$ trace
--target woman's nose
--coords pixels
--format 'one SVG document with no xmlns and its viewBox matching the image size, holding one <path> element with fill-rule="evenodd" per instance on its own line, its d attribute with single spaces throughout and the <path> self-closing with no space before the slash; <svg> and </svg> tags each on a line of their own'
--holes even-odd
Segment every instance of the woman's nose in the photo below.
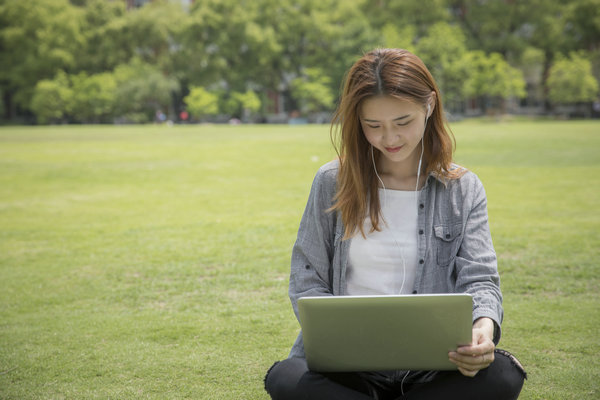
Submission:
<svg viewBox="0 0 600 400">
<path fill-rule="evenodd" d="M 384 140 L 388 140 L 386 141 L 392 140 L 399 136 L 399 131 L 392 126 L 393 127 L 384 127 L 383 132 L 384 136 Z"/>
</svg>

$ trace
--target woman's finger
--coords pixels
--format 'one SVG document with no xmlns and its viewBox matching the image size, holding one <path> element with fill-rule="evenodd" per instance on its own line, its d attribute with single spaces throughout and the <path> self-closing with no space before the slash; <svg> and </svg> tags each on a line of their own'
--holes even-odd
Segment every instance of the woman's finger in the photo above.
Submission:
<svg viewBox="0 0 600 400">
<path fill-rule="evenodd" d="M 494 358 L 494 354 L 490 353 L 478 355 L 472 355 L 466 356 L 455 353 L 449 353 L 449 360 L 455 364 L 459 367 L 468 370 L 479 370 L 487 367 L 493 362 Z"/>
</svg>

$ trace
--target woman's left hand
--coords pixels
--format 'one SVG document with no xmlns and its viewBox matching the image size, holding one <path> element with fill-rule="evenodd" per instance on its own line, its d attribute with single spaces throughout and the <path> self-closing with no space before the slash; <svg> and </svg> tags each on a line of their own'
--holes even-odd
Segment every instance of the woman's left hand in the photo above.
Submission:
<svg viewBox="0 0 600 400">
<path fill-rule="evenodd" d="M 473 324 L 472 337 L 472 344 L 468 346 L 458 347 L 456 351 L 449 353 L 449 360 L 458 366 L 458 370 L 464 375 L 470 377 L 474 377 L 480 370 L 488 367 L 494 360 L 494 353 L 495 345 L 493 341 L 494 329 L 494 322 L 488 318 L 480 318 Z"/>
</svg>

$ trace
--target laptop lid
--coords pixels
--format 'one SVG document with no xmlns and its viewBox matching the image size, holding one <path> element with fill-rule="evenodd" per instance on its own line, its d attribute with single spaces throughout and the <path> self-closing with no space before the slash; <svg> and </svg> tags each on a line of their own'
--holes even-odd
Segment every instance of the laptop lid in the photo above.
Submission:
<svg viewBox="0 0 600 400">
<path fill-rule="evenodd" d="M 458 368 L 448 360 L 448 352 L 454 350 L 460 345 L 470 344 L 472 339 L 472 297 L 467 294 L 437 294 L 433 295 L 354 296 L 303 297 L 298 300 L 299 317 L 303 334 L 304 349 L 308 365 L 311 370 L 324 372 L 406 370 L 454 370 Z"/>
</svg>

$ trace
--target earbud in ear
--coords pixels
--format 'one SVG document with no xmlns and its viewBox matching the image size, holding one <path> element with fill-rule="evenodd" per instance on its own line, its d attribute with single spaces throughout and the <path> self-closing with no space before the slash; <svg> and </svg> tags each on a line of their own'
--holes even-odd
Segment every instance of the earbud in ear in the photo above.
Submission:
<svg viewBox="0 0 600 400">
<path fill-rule="evenodd" d="M 427 117 L 429 117 L 430 116 L 431 106 L 428 102 L 427 107 Z"/>
</svg>

